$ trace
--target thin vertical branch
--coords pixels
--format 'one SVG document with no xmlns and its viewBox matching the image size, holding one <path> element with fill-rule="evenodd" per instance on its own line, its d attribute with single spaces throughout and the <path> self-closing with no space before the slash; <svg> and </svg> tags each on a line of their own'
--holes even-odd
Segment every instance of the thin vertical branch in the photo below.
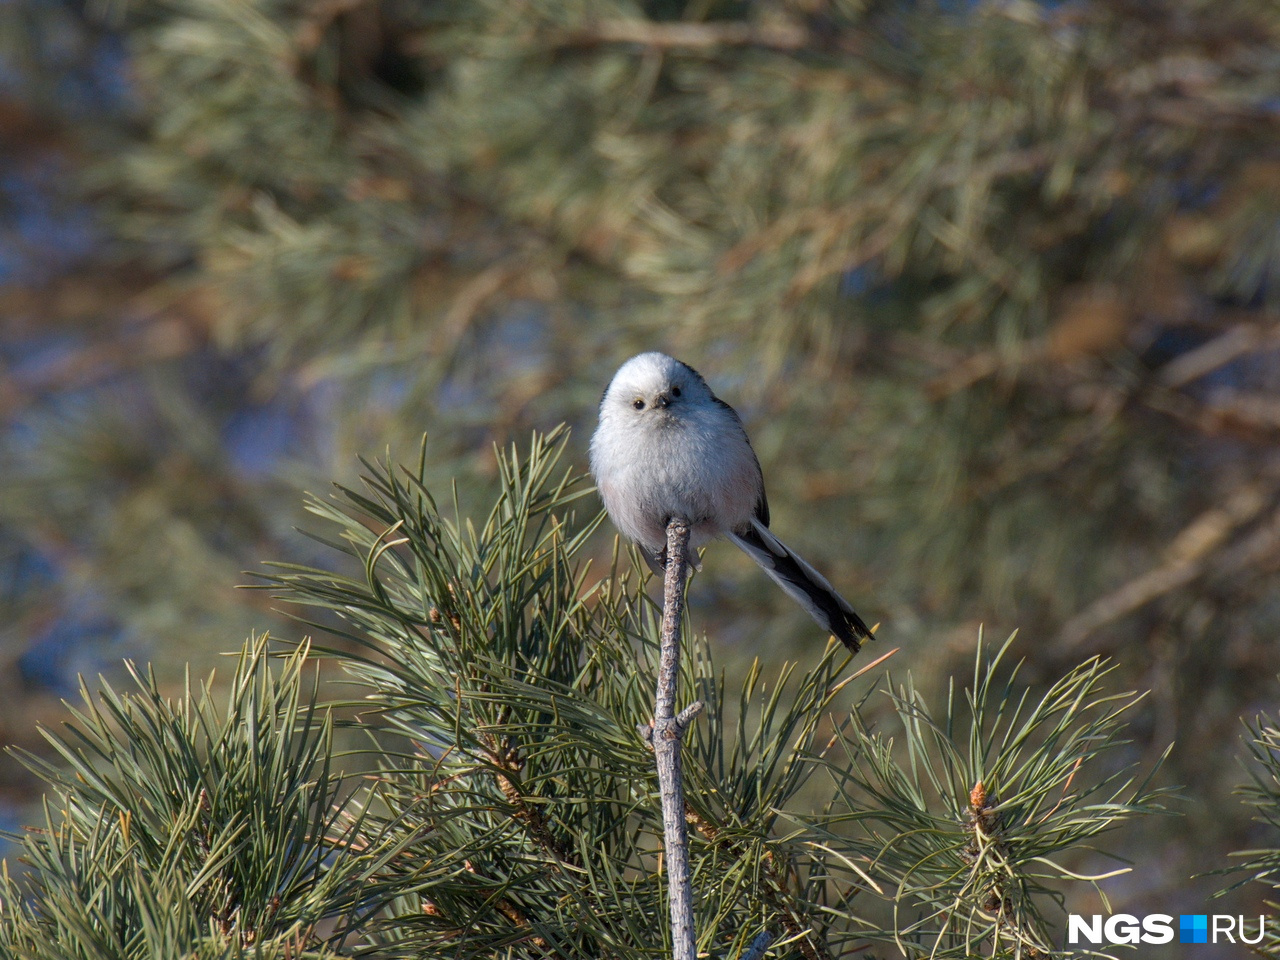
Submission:
<svg viewBox="0 0 1280 960">
<path fill-rule="evenodd" d="M 660 660 L 655 703 L 655 719 L 674 719 L 678 678 L 684 598 L 683 588 L 687 573 L 687 551 L 690 534 L 689 522 L 681 518 L 672 518 L 667 525 L 667 550 L 664 585 L 664 601 L 661 634 Z"/>
<path fill-rule="evenodd" d="M 684 729 L 702 707 L 700 702 L 692 704 L 677 716 L 675 710 L 679 671 L 682 618 L 690 525 L 686 519 L 676 517 L 668 522 L 663 614 L 659 665 L 655 703 L 655 714 L 650 735 L 656 759 L 664 825 L 664 845 L 672 932 L 673 960 L 696 960 L 696 940 L 693 922 L 692 895 L 680 751 Z"/>
<path fill-rule="evenodd" d="M 762 960 L 770 945 L 773 939 L 772 933 L 768 931 L 763 931 L 755 938 L 749 946 L 747 952 L 742 954 L 739 960 Z"/>
</svg>

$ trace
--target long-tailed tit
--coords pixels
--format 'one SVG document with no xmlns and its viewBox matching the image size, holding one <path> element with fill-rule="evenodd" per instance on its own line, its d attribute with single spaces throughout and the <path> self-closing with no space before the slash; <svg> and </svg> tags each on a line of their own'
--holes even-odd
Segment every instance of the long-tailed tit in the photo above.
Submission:
<svg viewBox="0 0 1280 960">
<path fill-rule="evenodd" d="M 616 527 L 636 544 L 654 573 L 661 574 L 665 563 L 667 522 L 677 516 L 691 523 L 690 553 L 713 538 L 725 536 L 743 550 L 826 630 L 855 652 L 872 633 L 852 608 L 812 566 L 777 539 L 768 528 L 769 512 L 760 465 L 736 411 L 713 394 L 703 378 L 691 367 L 663 353 L 651 352 L 634 356 L 620 367 L 604 394 L 590 449 L 591 469 L 604 504 Z"/>
</svg>

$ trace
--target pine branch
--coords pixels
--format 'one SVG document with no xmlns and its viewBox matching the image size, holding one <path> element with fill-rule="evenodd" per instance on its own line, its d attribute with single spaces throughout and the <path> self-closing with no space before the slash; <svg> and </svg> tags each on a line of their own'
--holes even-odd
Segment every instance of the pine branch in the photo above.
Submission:
<svg viewBox="0 0 1280 960">
<path fill-rule="evenodd" d="M 1169 546 L 1163 562 L 1095 601 L 1064 624 L 1056 641 L 1063 650 L 1078 651 L 1102 627 L 1187 584 L 1219 565 L 1231 571 L 1260 560 L 1280 545 L 1280 513 L 1271 518 L 1248 536 L 1234 543 L 1228 543 L 1234 533 L 1257 518 L 1272 502 L 1271 492 L 1261 485 L 1250 483 L 1235 491 L 1226 502 L 1206 510 L 1182 530 Z"/>
<path fill-rule="evenodd" d="M 760 958 L 777 932 L 782 955 L 824 960 L 885 945 L 913 958 L 1029 957 L 1046 942 L 1045 906 L 1079 878 L 1051 859 L 1158 805 L 1127 768 L 1092 762 L 1124 742 L 1121 716 L 1135 700 L 1102 690 L 1103 665 L 1085 663 L 1036 698 L 992 676 L 1000 656 L 976 663 L 972 687 L 935 711 L 913 687 L 887 691 L 902 726 L 906 755 L 864 725 L 861 702 L 830 732 L 838 700 L 872 666 L 844 677 L 849 658 L 835 643 L 808 670 L 790 664 L 775 678 L 752 669 L 731 717 L 704 637 L 682 634 L 688 522 L 670 524 L 662 609 L 619 571 L 590 585 L 580 558 L 598 518 L 579 528 L 567 512 L 583 486 L 572 472 L 556 474 L 566 437 L 562 432 L 498 455 L 500 489 L 483 522 L 469 522 L 459 502 L 447 519 L 426 484 L 426 453 L 411 469 L 371 462 L 363 485 L 311 506 L 342 532 L 323 539 L 352 555 L 353 574 L 287 565 L 272 579 L 290 598 L 332 612 L 364 653 L 330 651 L 366 694 L 335 709 L 306 699 L 298 681 L 299 653 L 274 674 L 259 647 L 237 673 L 231 707 L 218 713 L 203 694 L 170 702 L 148 677 L 141 695 L 103 694 L 54 745 L 68 768 L 35 764 L 54 792 L 47 827 L 23 837 L 30 887 L 0 879 L 0 953 L 38 960 L 80 956 L 143 960 L 152 956 L 232 957 L 261 945 L 263 957 L 311 957 L 329 947 L 383 960 L 415 955 L 426 960 L 651 960 L 669 937 L 679 958 L 699 945 L 724 958 Z M 333 771 L 332 716 L 345 716 L 376 739 L 365 755 L 378 776 L 354 792 Z M 869 920 L 854 908 L 871 900 L 893 909 L 892 921 Z M 679 684 L 700 698 L 677 711 Z M 634 733 L 644 716 L 653 757 Z"/>
<path fill-rule="evenodd" d="M 765 930 L 754 939 L 746 952 L 741 956 L 740 960 L 763 960 L 764 956 L 773 940 L 772 934 Z"/>
<path fill-rule="evenodd" d="M 63 732 L 44 731 L 63 766 L 23 753 L 19 757 L 51 787 L 44 829 L 21 836 L 22 856 L 32 867 L 21 882 L 0 890 L 0 955 L 17 940 L 30 942 L 15 953 L 26 958 L 184 956 L 236 956 L 252 947 L 271 957 L 286 953 L 309 958 L 363 927 L 386 891 L 377 874 L 399 854 L 399 845 L 370 827 L 360 807 L 370 799 L 333 769 L 332 722 L 303 676 L 310 652 L 304 644 L 273 669 L 266 637 L 248 643 L 241 652 L 225 708 L 217 705 L 209 688 L 189 681 L 179 698 L 160 691 L 153 673 L 132 669 L 136 690 L 122 694 L 104 684 L 95 697 L 83 688 L 83 705 Z"/>
<path fill-rule="evenodd" d="M 834 960 L 830 950 L 814 935 L 812 919 L 796 909 L 793 898 L 787 894 L 784 880 L 772 851 L 766 851 L 762 858 L 763 869 L 757 888 L 760 899 L 776 913 L 789 941 L 794 941 L 806 960 Z M 686 806 L 686 818 L 710 844 L 726 846 L 736 858 L 748 853 L 740 844 L 723 838 L 721 829 L 691 808 Z"/>
<path fill-rule="evenodd" d="M 589 26 L 565 32 L 557 41 L 557 45 L 567 47 L 589 47 L 602 44 L 621 44 L 636 45 L 657 50 L 677 49 L 707 51 L 738 47 L 755 47 L 790 52 L 802 49 L 812 41 L 813 35 L 803 27 L 784 23 L 760 24 L 733 22 L 682 23 L 672 22 L 656 22 L 640 19 L 602 20 Z"/>
</svg>

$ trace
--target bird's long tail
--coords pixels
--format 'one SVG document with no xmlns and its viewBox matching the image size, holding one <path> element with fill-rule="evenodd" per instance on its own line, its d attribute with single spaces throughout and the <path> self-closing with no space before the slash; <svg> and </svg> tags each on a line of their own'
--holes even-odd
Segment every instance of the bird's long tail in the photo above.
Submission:
<svg viewBox="0 0 1280 960">
<path fill-rule="evenodd" d="M 849 650 L 857 653 L 863 640 L 872 639 L 872 633 L 846 600 L 840 596 L 825 578 L 807 562 L 784 544 L 758 520 L 753 519 L 751 528 L 742 533 L 730 533 L 729 538 L 755 561 L 782 589 L 802 606 L 818 624 L 842 641 Z"/>
</svg>

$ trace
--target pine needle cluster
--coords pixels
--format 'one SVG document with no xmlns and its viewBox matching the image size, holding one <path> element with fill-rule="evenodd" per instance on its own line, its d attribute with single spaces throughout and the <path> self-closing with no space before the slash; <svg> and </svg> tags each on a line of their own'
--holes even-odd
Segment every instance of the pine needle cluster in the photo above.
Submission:
<svg viewBox="0 0 1280 960">
<path fill-rule="evenodd" d="M 278 565 L 268 585 L 327 633 L 343 635 L 358 652 L 328 652 L 324 662 L 343 667 L 359 695 L 318 703 L 308 644 L 273 656 L 264 637 L 243 648 L 225 708 L 199 683 L 170 695 L 139 669 L 127 694 L 103 684 L 50 740 L 59 762 L 25 759 L 50 787 L 46 824 L 21 836 L 23 873 L 6 877 L 0 897 L 0 947 L 19 958 L 267 957 L 654 958 L 668 955 L 660 817 L 653 758 L 636 728 L 651 718 L 660 613 L 640 582 L 614 568 L 600 579 L 583 560 L 583 545 L 601 518 L 578 524 L 574 511 L 589 487 L 559 465 L 567 436 L 558 431 L 500 455 L 500 490 L 489 512 L 472 521 L 456 495 L 443 509 L 426 483 L 426 450 L 414 466 L 368 462 L 363 486 L 309 504 L 329 530 L 320 537 L 350 557 L 350 571 Z M 687 735 L 684 763 L 699 952 L 738 959 L 767 931 L 770 957 L 821 960 L 844 956 L 1043 958 L 1054 951 L 1053 915 L 1065 886 L 1097 883 L 1073 865 L 1102 833 L 1162 805 L 1125 756 L 1125 712 L 1137 698 L 1106 690 L 1107 666 L 1091 659 L 1039 694 L 1003 665 L 1009 649 L 977 645 L 972 680 L 935 706 L 911 686 L 853 671 L 839 644 L 772 677 L 755 668 L 739 690 L 727 690 L 705 637 L 693 636 L 680 667 L 682 695 L 708 704 Z M 355 753 L 335 750 L 335 729 L 370 737 Z M 893 705 L 882 726 L 867 720 L 876 697 Z M 374 775 L 338 773 L 341 763 L 377 766 Z"/>
<path fill-rule="evenodd" d="M 1260 841 L 1257 847 L 1233 852 L 1236 862 L 1229 868 L 1217 872 L 1232 875 L 1235 879 L 1232 885 L 1220 893 L 1226 894 L 1247 886 L 1254 893 L 1261 891 L 1261 907 L 1270 913 L 1280 912 L 1280 899 L 1276 899 L 1276 891 L 1280 890 L 1280 726 L 1272 716 L 1263 714 L 1246 723 L 1246 768 L 1250 780 L 1236 791 L 1255 814 L 1255 834 Z M 1263 924 L 1262 941 L 1253 948 L 1258 955 L 1271 958 L 1280 957 L 1280 928 L 1273 922 Z"/>
<path fill-rule="evenodd" d="M 26 960 L 124 960 L 147 957 L 319 957 L 320 928 L 342 930 L 379 902 L 376 874 L 395 848 L 376 838 L 353 805 L 350 789 L 334 768 L 331 715 L 317 706 L 315 683 L 306 679 L 306 645 L 272 665 L 265 636 L 243 647 L 224 708 L 206 685 L 189 682 L 177 696 L 161 690 L 153 673 L 130 667 L 135 689 L 124 693 L 103 682 L 95 695 L 82 688 L 82 702 L 61 732 L 44 731 L 58 762 L 21 751 L 20 757 L 47 785 L 44 823 L 19 835 L 21 873 L 5 871 L 0 888 L 0 954 Z"/>
</svg>

